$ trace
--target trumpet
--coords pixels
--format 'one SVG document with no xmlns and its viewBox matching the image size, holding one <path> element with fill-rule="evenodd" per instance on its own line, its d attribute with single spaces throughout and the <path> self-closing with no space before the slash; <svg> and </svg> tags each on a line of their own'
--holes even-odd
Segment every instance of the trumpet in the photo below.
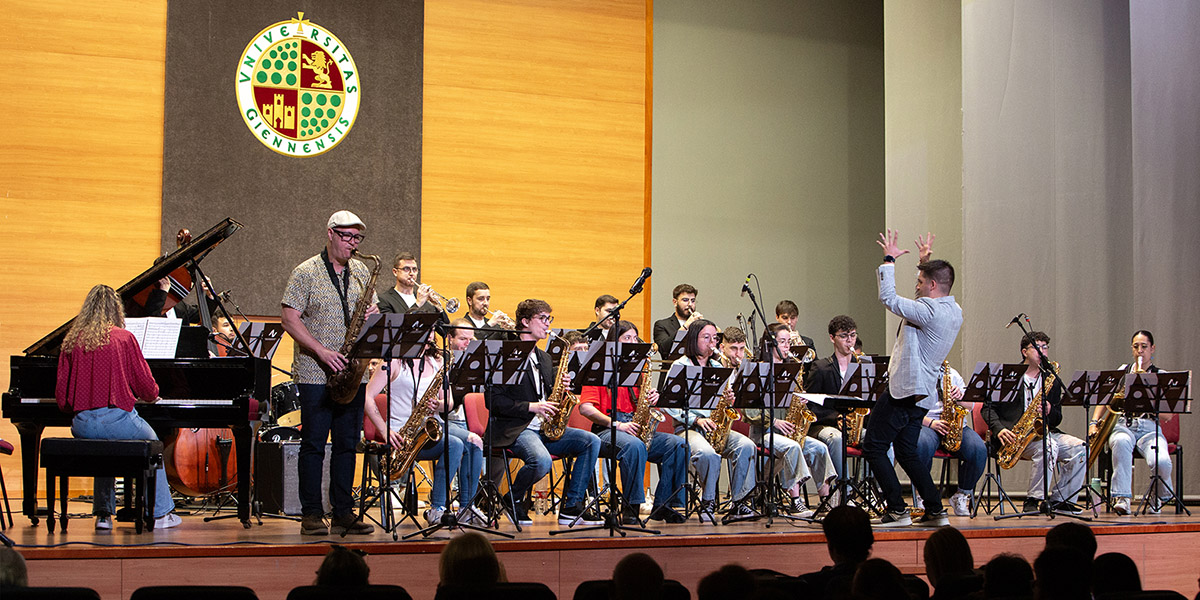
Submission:
<svg viewBox="0 0 1200 600">
<path fill-rule="evenodd" d="M 448 300 L 445 299 L 430 286 L 425 284 L 421 284 L 427 291 L 429 295 L 429 300 L 439 309 L 448 313 L 454 313 L 458 310 L 460 303 L 457 297 L 453 297 Z"/>
<path fill-rule="evenodd" d="M 810 363 L 816 359 L 816 355 L 815 351 L 812 347 L 808 347 L 803 355 L 797 355 L 793 349 L 790 353 L 794 358 L 804 363 Z M 790 347 L 795 348 L 805 344 L 800 333 L 795 330 L 790 330 Z"/>
<path fill-rule="evenodd" d="M 490 315 L 485 315 L 485 320 L 490 322 L 494 317 L 496 320 L 496 326 L 504 329 L 515 330 L 516 326 L 515 321 L 503 312 L 501 311 L 490 311 Z"/>
</svg>

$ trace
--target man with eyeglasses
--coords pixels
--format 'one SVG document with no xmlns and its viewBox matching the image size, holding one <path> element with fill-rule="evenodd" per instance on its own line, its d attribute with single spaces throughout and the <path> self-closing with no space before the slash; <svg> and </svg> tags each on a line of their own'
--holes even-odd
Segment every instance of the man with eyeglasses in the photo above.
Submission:
<svg viewBox="0 0 1200 600">
<path fill-rule="evenodd" d="M 393 272 L 396 282 L 395 286 L 380 295 L 378 305 L 381 313 L 431 312 L 439 312 L 437 307 L 433 303 L 428 301 L 431 290 L 429 286 L 417 283 L 419 268 L 415 257 L 412 253 L 405 251 L 397 254 L 393 263 Z"/>
<path fill-rule="evenodd" d="M 834 352 L 831 356 L 814 361 L 805 377 L 805 388 L 807 392 L 817 394 L 838 394 L 850 365 L 854 361 L 853 352 L 857 337 L 857 328 L 854 319 L 846 315 L 837 315 L 828 324 L 829 338 L 834 348 Z M 808 436 L 827 446 L 834 468 L 839 475 L 842 467 L 842 434 L 838 420 L 839 412 L 812 401 L 808 406 L 816 418 L 808 432 Z M 818 491 L 823 497 L 830 491 L 826 488 Z"/>
<path fill-rule="evenodd" d="M 356 459 L 355 447 L 360 437 L 364 414 L 365 376 L 352 402 L 335 404 L 326 388 L 328 374 L 348 368 L 350 361 L 338 351 L 345 339 L 354 309 L 363 293 L 376 300 L 374 290 L 366 289 L 371 270 L 361 261 L 350 258 L 363 239 L 364 223 L 353 212 L 342 210 L 335 213 L 328 219 L 324 251 L 293 268 L 282 298 L 282 325 L 295 342 L 292 372 L 298 391 L 303 425 L 298 464 L 298 480 L 302 512 L 301 533 L 305 535 L 347 534 L 370 534 L 374 527 L 354 517 L 352 489 Z M 326 440 L 332 434 L 333 446 L 329 469 L 329 486 L 332 508 L 331 527 L 325 524 L 321 489 Z M 365 314 L 378 313 L 377 307 L 372 302 Z"/>
<path fill-rule="evenodd" d="M 559 524 L 572 525 L 576 523 L 594 525 L 602 522 L 593 509 L 584 510 L 586 493 L 594 475 L 601 445 L 599 437 L 588 431 L 567 426 L 559 440 L 549 440 L 541 432 L 543 421 L 555 415 L 559 408 L 558 403 L 547 401 L 555 383 L 555 372 L 550 354 L 536 347 L 528 362 L 524 379 L 520 384 L 494 386 L 490 404 L 489 431 L 483 436 L 497 448 L 509 448 L 524 464 L 513 478 L 509 498 L 515 499 L 515 504 L 510 507 L 521 525 L 531 524 L 525 497 L 534 484 L 552 471 L 552 456 L 575 458 L 574 465 L 565 488 L 558 519 Z M 528 299 L 521 302 L 516 309 L 515 318 L 521 341 L 539 341 L 546 338 L 553 319 L 550 305 L 543 300 Z M 569 385 L 569 374 L 564 379 L 563 385 Z"/>
<path fill-rule="evenodd" d="M 1040 368 L 1041 355 L 1048 354 L 1050 339 L 1046 332 L 1032 331 L 1021 339 L 1020 351 L 1027 368 L 1021 382 L 1023 401 L 986 404 L 981 413 L 992 433 L 992 450 L 997 451 L 1004 445 L 1014 443 L 1016 436 L 1011 429 L 1018 421 L 1034 398 L 1041 394 L 1043 402 L 1042 410 L 1046 414 L 1044 426 L 1049 433 L 1047 448 L 1048 459 L 1043 457 L 1043 445 L 1039 437 L 1025 447 L 1020 457 L 1030 459 L 1033 463 L 1027 497 L 1023 509 L 1028 512 L 1038 511 L 1045 495 L 1043 480 L 1045 476 L 1044 459 L 1052 466 L 1048 485 L 1051 508 L 1075 513 L 1082 512 L 1067 495 L 1080 490 L 1086 470 L 1084 441 L 1059 431 L 1057 427 L 1062 422 L 1061 397 L 1064 384 L 1057 376 L 1051 385 L 1047 387 Z"/>
</svg>

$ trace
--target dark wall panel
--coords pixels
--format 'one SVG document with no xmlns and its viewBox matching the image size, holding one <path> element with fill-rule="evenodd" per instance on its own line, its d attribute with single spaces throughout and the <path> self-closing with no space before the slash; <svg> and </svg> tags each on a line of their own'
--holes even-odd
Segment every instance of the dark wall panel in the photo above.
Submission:
<svg viewBox="0 0 1200 600">
<path fill-rule="evenodd" d="M 246 227 L 217 248 L 201 265 L 219 290 L 229 289 L 244 312 L 255 315 L 276 315 L 290 269 L 322 249 L 325 221 L 334 210 L 351 209 L 367 223 L 367 237 L 359 249 L 382 256 L 385 266 L 381 279 L 386 286 L 391 255 L 399 248 L 420 252 L 423 55 L 423 3 L 415 0 L 366 0 L 353 2 L 216 0 L 207 2 L 173 1 L 169 3 L 165 92 L 162 227 L 163 251 L 174 249 L 177 229 L 186 227 L 198 234 L 228 215 Z M 236 99 L 236 73 L 241 53 L 260 31 L 277 22 L 295 18 L 297 11 L 341 40 L 357 66 L 362 102 L 355 122 L 347 137 L 331 150 L 317 156 L 293 157 L 274 152 L 256 139 L 244 121 Z"/>
</svg>

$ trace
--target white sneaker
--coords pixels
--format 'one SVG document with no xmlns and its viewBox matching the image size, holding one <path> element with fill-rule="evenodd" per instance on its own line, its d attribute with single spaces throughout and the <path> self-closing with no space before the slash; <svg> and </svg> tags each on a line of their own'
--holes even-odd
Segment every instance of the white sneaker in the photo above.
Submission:
<svg viewBox="0 0 1200 600">
<path fill-rule="evenodd" d="M 1130 514 L 1130 499 L 1122 497 L 1116 499 L 1113 504 L 1113 510 L 1117 515 L 1122 516 Z"/>
<path fill-rule="evenodd" d="M 111 530 L 113 526 L 112 519 L 111 515 L 101 515 L 96 517 L 95 524 L 95 530 Z"/>
<path fill-rule="evenodd" d="M 701 523 L 709 523 L 714 522 L 714 518 L 717 507 L 717 503 L 714 499 L 709 501 L 702 501 L 700 505 L 699 512 Z"/>
<path fill-rule="evenodd" d="M 482 526 L 487 526 L 487 516 L 479 509 L 472 504 L 465 509 L 460 510 L 458 514 L 458 519 L 460 523 L 469 525 Z"/>
<path fill-rule="evenodd" d="M 424 511 L 424 517 L 429 525 L 436 525 L 440 523 L 445 509 L 439 508 L 431 508 Z"/>
<path fill-rule="evenodd" d="M 955 516 L 970 516 L 971 508 L 971 496 L 959 491 L 950 497 L 949 502 Z"/>
<path fill-rule="evenodd" d="M 924 510 L 923 500 L 919 494 L 914 494 L 913 501 L 913 505 L 911 510 L 914 512 L 923 512 Z"/>
<path fill-rule="evenodd" d="M 810 518 L 814 516 L 815 511 L 809 508 L 799 496 L 793 499 L 792 513 L 802 518 Z"/>
<path fill-rule="evenodd" d="M 175 527 L 181 524 L 182 519 L 173 512 L 156 519 L 154 525 L 154 529 L 166 529 Z"/>
</svg>

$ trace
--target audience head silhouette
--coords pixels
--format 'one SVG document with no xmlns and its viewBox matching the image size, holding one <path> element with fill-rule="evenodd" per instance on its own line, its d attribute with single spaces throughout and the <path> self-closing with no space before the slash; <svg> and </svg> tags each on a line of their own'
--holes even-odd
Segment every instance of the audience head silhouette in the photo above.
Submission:
<svg viewBox="0 0 1200 600">
<path fill-rule="evenodd" d="M 823 521 L 822 526 L 831 559 L 837 564 L 848 563 L 859 563 L 865 561 L 869 555 L 874 541 L 869 515 L 862 509 L 856 506 L 844 505 L 831 509 Z"/>
<path fill-rule="evenodd" d="M 1032 568 L 1026 559 L 1019 554 L 1003 553 L 992 558 L 984 567 L 984 579 L 983 592 L 985 598 L 1027 598 L 1032 596 L 1033 580 L 1033 572 Z"/>
<path fill-rule="evenodd" d="M 14 549 L 6 545 L 0 545 L 0 585 L 16 587 L 28 587 L 28 582 L 27 567 L 24 557 Z"/>
<path fill-rule="evenodd" d="M 884 559 L 876 558 L 867 560 L 860 564 L 853 579 L 851 589 L 852 595 L 858 598 L 870 600 L 910 600 L 901 572 L 891 563 Z"/>
<path fill-rule="evenodd" d="M 617 600 L 654 600 L 661 596 L 664 578 L 663 570 L 654 559 L 645 553 L 633 553 L 624 557 L 614 568 L 612 579 L 612 599 Z"/>
<path fill-rule="evenodd" d="M 1133 593 L 1143 591 L 1138 570 L 1136 563 L 1127 555 L 1117 552 L 1113 552 L 1100 555 L 1095 558 L 1093 565 L 1092 589 L 1098 594 L 1125 593 Z"/>
<path fill-rule="evenodd" d="M 491 544 L 483 535 L 473 532 L 469 532 L 451 540 L 442 551 L 439 563 L 439 585 L 477 585 L 490 584 L 505 581 L 503 569 Z"/>
<path fill-rule="evenodd" d="M 1094 559 L 1097 549 L 1097 543 L 1095 535 L 1089 527 L 1080 523 L 1071 521 L 1059 524 L 1048 531 L 1046 535 L 1046 548 L 1055 547 L 1068 547 L 1076 549 L 1084 555 L 1088 561 Z"/>
<path fill-rule="evenodd" d="M 1091 596 L 1092 562 L 1089 557 L 1076 548 L 1064 546 L 1051 546 L 1042 551 L 1033 564 L 1035 575 L 1034 598 L 1038 600 L 1090 600 Z"/>
<path fill-rule="evenodd" d="M 743 567 L 736 565 L 727 565 L 701 579 L 697 588 L 697 600 L 733 600 L 748 599 L 754 597 L 757 585 L 753 575 Z"/>
<path fill-rule="evenodd" d="M 361 550 L 348 548 L 340 545 L 333 545 L 327 553 L 324 560 L 316 572 L 316 585 L 349 588 L 368 586 L 370 570 L 364 558 L 366 553 Z"/>
<path fill-rule="evenodd" d="M 975 567 L 970 547 L 966 539 L 960 531 L 948 526 L 940 528 L 930 535 L 925 544 L 923 554 L 927 577 L 932 586 L 937 587 L 940 581 L 948 577 L 970 575 Z"/>
</svg>

